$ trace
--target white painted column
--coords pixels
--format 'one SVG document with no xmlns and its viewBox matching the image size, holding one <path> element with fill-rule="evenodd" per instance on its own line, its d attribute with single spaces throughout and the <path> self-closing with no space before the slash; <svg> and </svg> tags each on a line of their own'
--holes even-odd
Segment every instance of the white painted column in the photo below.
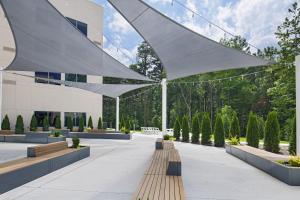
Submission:
<svg viewBox="0 0 300 200">
<path fill-rule="evenodd" d="M 163 79 L 161 85 L 162 83 L 162 133 L 165 134 L 167 133 L 167 79 Z"/>
<path fill-rule="evenodd" d="M 116 100 L 116 131 L 119 131 L 119 97 L 117 97 Z"/>
<path fill-rule="evenodd" d="M 300 56 L 299 54 L 296 58 L 296 92 L 296 123 L 296 151 L 298 156 L 300 156 Z"/>
</svg>

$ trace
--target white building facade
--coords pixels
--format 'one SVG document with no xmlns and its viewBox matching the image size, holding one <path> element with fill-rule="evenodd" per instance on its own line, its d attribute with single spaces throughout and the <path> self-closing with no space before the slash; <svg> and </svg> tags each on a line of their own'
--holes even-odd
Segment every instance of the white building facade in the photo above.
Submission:
<svg viewBox="0 0 300 200">
<path fill-rule="evenodd" d="M 0 116 L 2 120 L 8 114 L 12 130 L 14 128 L 17 116 L 21 115 L 24 121 L 25 129 L 28 131 L 32 115 L 36 115 L 39 126 L 42 126 L 42 122 L 45 116 L 49 116 L 50 126 L 54 126 L 56 117 L 60 117 L 63 127 L 65 124 L 65 120 L 67 116 L 73 117 L 74 126 L 78 126 L 79 122 L 79 117 L 82 116 L 87 120 L 91 115 L 95 128 L 99 117 L 102 117 L 102 105 L 103 99 L 102 95 L 60 85 L 56 85 L 45 81 L 35 80 L 30 78 L 14 75 L 8 72 L 0 72 Z M 76 27 L 86 36 L 100 48 L 103 43 L 103 8 L 100 6 L 88 0 L 50 0 L 51 3 Z M 0 7 L 0 68 L 3 69 L 8 66 L 15 56 L 15 46 L 11 30 L 3 11 Z M 102 83 L 102 77 L 73 74 L 34 72 L 17 72 L 23 74 L 32 75 L 54 79 L 81 82 Z"/>
</svg>

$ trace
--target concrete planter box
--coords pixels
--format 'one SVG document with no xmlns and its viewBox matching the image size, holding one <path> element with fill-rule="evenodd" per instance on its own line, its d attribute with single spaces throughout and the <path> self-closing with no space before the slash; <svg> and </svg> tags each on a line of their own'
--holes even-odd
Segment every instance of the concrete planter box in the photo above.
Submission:
<svg viewBox="0 0 300 200">
<path fill-rule="evenodd" d="M 225 144 L 226 152 L 238 158 L 259 169 L 280 180 L 291 186 L 300 186 L 300 166 L 299 168 L 286 166 L 278 163 L 250 153 L 242 150 L 231 145 Z"/>
<path fill-rule="evenodd" d="M 50 132 L 29 132 L 25 134 L 27 135 L 10 135 L 0 136 L 0 142 L 20 143 L 29 143 L 46 144 L 55 142 L 66 141 L 66 137 L 65 136 L 56 138 L 54 137 L 50 137 Z"/>
<path fill-rule="evenodd" d="M 83 147 L 81 148 L 61 156 L 56 157 L 41 161 L 35 164 L 25 167 L 14 170 L 6 173 L 0 174 L 0 194 L 2 194 L 17 187 L 21 186 L 29 182 L 62 168 L 80 160 L 86 158 L 90 156 L 90 147 Z"/>
<path fill-rule="evenodd" d="M 0 142 L 5 142 L 5 136 L 1 136 L 0 134 Z"/>
<path fill-rule="evenodd" d="M 63 136 L 68 137 L 69 137 L 69 133 L 70 133 L 69 129 L 62 129 L 58 130 L 52 130 L 51 132 L 53 135 L 56 131 L 60 132 Z"/>
<path fill-rule="evenodd" d="M 37 143 L 44 144 L 48 143 L 48 138 L 51 133 L 52 132 L 27 132 L 26 135 L 26 142 L 29 143 Z"/>
<path fill-rule="evenodd" d="M 73 138 L 75 137 L 87 139 L 106 139 L 123 140 L 130 140 L 132 136 L 131 134 L 126 134 L 112 133 L 114 134 L 107 133 L 99 134 L 101 133 L 96 133 L 78 132 L 70 132 L 70 137 Z"/>
<path fill-rule="evenodd" d="M 8 136 L 4 136 L 4 138 L 5 142 L 14 143 L 26 143 L 25 140 L 25 135 L 6 135 Z"/>
<path fill-rule="evenodd" d="M 58 137 L 50 137 L 46 138 L 48 139 L 47 143 L 53 143 L 57 142 L 66 141 L 66 137 L 65 136 L 62 136 Z"/>
</svg>

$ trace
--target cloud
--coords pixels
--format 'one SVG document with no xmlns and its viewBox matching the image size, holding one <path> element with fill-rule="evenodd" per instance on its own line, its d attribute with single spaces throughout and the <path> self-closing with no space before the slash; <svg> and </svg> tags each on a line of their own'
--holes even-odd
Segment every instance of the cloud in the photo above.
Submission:
<svg viewBox="0 0 300 200">
<path fill-rule="evenodd" d="M 134 31 L 134 30 L 131 26 L 119 13 L 115 12 L 114 12 L 112 17 L 111 22 L 108 23 L 108 27 L 110 30 L 120 34 L 128 34 Z"/>
</svg>

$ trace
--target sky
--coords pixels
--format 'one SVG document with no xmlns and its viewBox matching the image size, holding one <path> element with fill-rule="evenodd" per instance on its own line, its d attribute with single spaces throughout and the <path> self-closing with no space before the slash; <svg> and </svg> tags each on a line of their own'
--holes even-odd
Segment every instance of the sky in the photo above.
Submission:
<svg viewBox="0 0 300 200">
<path fill-rule="evenodd" d="M 288 14 L 288 9 L 295 0 L 172 0 L 143 0 L 147 3 L 172 19 L 189 28 L 211 39 L 218 41 L 224 37 L 229 38 L 230 36 L 207 22 L 207 20 L 221 27 L 227 31 L 236 35 L 240 35 L 245 38 L 251 44 L 261 49 L 267 46 L 277 46 L 277 40 L 274 34 L 281 23 Z M 133 64 L 136 59 L 137 47 L 143 40 L 123 17 L 109 4 L 107 0 L 91 0 L 104 7 L 104 49 L 115 58 L 126 65 Z"/>
</svg>

